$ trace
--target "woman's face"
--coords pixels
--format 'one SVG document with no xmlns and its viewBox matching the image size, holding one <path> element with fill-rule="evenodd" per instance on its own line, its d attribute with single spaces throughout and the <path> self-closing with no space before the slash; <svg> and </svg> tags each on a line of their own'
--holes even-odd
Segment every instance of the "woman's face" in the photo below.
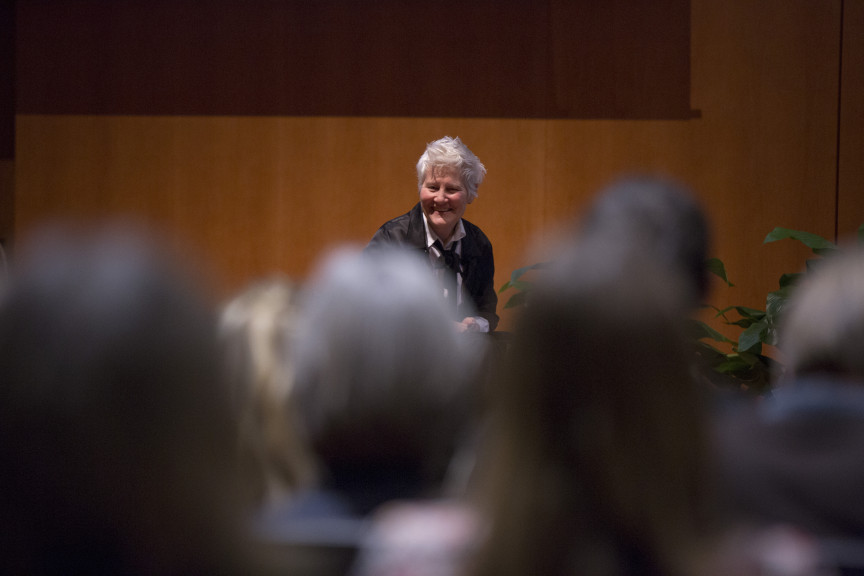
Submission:
<svg viewBox="0 0 864 576">
<path fill-rule="evenodd" d="M 456 170 L 428 168 L 420 192 L 420 201 L 422 209 L 433 231 L 444 241 L 448 240 L 457 224 L 464 214 L 468 203 L 467 198 L 467 192 L 461 181 L 461 177 Z"/>
</svg>

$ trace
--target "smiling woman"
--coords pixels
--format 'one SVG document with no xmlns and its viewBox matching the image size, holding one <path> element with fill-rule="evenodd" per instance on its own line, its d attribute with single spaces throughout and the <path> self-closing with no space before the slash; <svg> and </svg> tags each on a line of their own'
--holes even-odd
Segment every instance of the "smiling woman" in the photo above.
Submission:
<svg viewBox="0 0 864 576">
<path fill-rule="evenodd" d="M 461 219 L 467 206 L 472 201 L 468 198 L 459 174 L 454 170 L 444 167 L 427 169 L 420 191 L 420 202 L 422 210 L 428 224 L 432 231 L 442 242 L 445 247 L 450 244 L 457 224 Z"/>
<path fill-rule="evenodd" d="M 428 144 L 417 164 L 418 185 L 420 200 L 409 212 L 391 220 L 380 227 L 367 246 L 367 251 L 394 244 L 412 247 L 423 253 L 441 286 L 441 293 L 451 309 L 459 331 L 492 332 L 498 324 L 497 308 L 497 295 L 493 287 L 494 261 L 491 243 L 481 229 L 463 218 L 467 205 L 472 203 L 477 196 L 477 190 L 486 173 L 485 167 L 460 139 L 447 136 Z"/>
</svg>

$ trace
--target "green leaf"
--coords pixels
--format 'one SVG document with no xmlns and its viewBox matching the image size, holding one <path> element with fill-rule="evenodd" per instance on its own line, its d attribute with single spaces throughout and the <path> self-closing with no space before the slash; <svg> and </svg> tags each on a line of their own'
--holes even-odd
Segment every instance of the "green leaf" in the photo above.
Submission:
<svg viewBox="0 0 864 576">
<path fill-rule="evenodd" d="M 540 269 L 548 266 L 550 262 L 540 262 L 514 270 L 511 274 L 511 282 L 514 283 L 522 276 L 526 273 L 532 270 L 536 269 Z"/>
<path fill-rule="evenodd" d="M 522 292 L 529 291 L 534 284 L 531 282 L 520 280 L 510 282 L 510 287 Z"/>
<path fill-rule="evenodd" d="M 795 285 L 799 281 L 802 276 L 802 273 L 789 273 L 781 275 L 779 282 L 779 286 L 782 288 Z"/>
<path fill-rule="evenodd" d="M 764 319 L 753 324 L 743 331 L 739 337 L 738 342 L 738 353 L 750 351 L 758 353 L 761 352 L 761 345 L 768 331 L 768 324 Z"/>
<path fill-rule="evenodd" d="M 765 357 L 760 353 L 744 352 L 739 352 L 739 356 L 745 363 L 751 367 L 755 366 L 758 364 L 764 364 L 763 360 Z"/>
<path fill-rule="evenodd" d="M 739 357 L 738 355 L 727 355 L 727 360 L 714 367 L 717 372 L 725 374 L 736 374 L 749 371 L 752 367 Z"/>
<path fill-rule="evenodd" d="M 710 338 L 718 342 L 728 343 L 732 343 L 734 342 L 723 335 L 703 322 L 694 319 L 692 328 L 694 333 L 694 338 L 698 340 L 704 338 Z"/>
<path fill-rule="evenodd" d="M 742 306 L 732 306 L 738 313 L 741 317 L 750 319 L 754 320 L 758 320 L 762 319 L 766 315 L 765 311 Z"/>
<path fill-rule="evenodd" d="M 765 315 L 765 311 L 742 306 L 728 306 L 728 307 L 721 309 L 715 307 L 711 307 L 717 312 L 714 317 L 723 317 L 727 324 L 737 324 L 738 322 L 730 321 L 726 315 L 730 311 L 735 310 L 740 317 L 755 321 L 762 319 Z"/>
<path fill-rule="evenodd" d="M 835 244 L 818 235 L 803 231 L 777 227 L 767 235 L 763 243 L 769 243 L 784 239 L 793 239 L 801 242 L 818 254 L 827 250 L 836 250 Z"/>
<path fill-rule="evenodd" d="M 788 285 L 775 291 L 768 293 L 766 300 L 766 319 L 769 324 L 776 324 L 779 317 L 781 315 L 786 303 L 793 292 L 795 285 Z"/>
<path fill-rule="evenodd" d="M 760 310 L 741 306 L 731 306 L 721 310 L 717 310 L 715 317 L 722 317 L 725 324 L 730 325 L 738 326 L 742 328 L 747 328 L 754 323 L 762 320 L 765 316 L 765 312 Z M 739 319 L 733 321 L 726 315 L 730 310 L 734 310 L 739 314 Z"/>
<path fill-rule="evenodd" d="M 724 263 L 718 258 L 711 258 L 706 261 L 706 267 L 708 271 L 722 279 L 729 287 L 735 286 L 728 280 Z"/>
<path fill-rule="evenodd" d="M 782 288 L 769 293 L 766 298 L 766 308 L 767 314 L 765 319 L 769 329 L 762 339 L 766 344 L 776 345 L 777 341 L 777 327 L 781 316 L 790 297 L 794 290 L 795 285 L 787 285 Z"/>
<path fill-rule="evenodd" d="M 809 259 L 805 261 L 805 265 L 806 273 L 809 273 L 815 270 L 819 267 L 824 263 L 824 259 L 817 259 Z M 838 251 L 833 251 L 836 252 Z"/>
<path fill-rule="evenodd" d="M 508 300 L 503 309 L 508 309 L 518 307 L 524 305 L 526 301 L 528 294 L 527 292 L 518 292 L 511 296 Z"/>
<path fill-rule="evenodd" d="M 548 266 L 550 262 L 540 262 L 517 269 L 512 272 L 510 280 L 506 282 L 499 288 L 498 293 L 500 294 L 512 288 L 517 290 L 524 291 L 530 290 L 534 283 L 519 280 L 523 275 L 532 270 L 543 268 Z"/>
<path fill-rule="evenodd" d="M 726 313 L 734 309 L 734 305 L 723 309 L 719 309 L 715 307 L 711 306 L 712 309 L 716 311 L 715 317 L 723 317 L 726 322 L 729 323 L 727 316 L 726 318 Z"/>
<path fill-rule="evenodd" d="M 696 344 L 698 348 L 695 355 L 702 357 L 707 357 L 707 361 L 714 364 L 718 363 L 726 358 L 726 354 L 717 348 L 706 342 L 701 341 L 697 341 Z"/>
<path fill-rule="evenodd" d="M 736 321 L 732 322 L 727 321 L 726 324 L 731 325 L 738 326 L 742 328 L 747 328 L 753 324 L 758 321 L 751 318 L 743 318 Z"/>
</svg>

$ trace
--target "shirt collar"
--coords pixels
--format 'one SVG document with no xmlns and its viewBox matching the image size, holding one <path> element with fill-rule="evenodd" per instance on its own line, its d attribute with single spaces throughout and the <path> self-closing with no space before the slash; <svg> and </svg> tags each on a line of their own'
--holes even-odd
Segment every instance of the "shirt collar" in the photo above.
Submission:
<svg viewBox="0 0 864 576">
<path fill-rule="evenodd" d="M 449 249 L 460 240 L 466 236 L 466 232 L 463 223 L 462 219 L 459 220 L 449 241 L 445 246 L 443 241 L 430 228 L 426 214 L 422 213 L 424 227 L 426 240 L 426 249 L 431 248 L 435 241 L 439 240 L 445 249 Z"/>
</svg>

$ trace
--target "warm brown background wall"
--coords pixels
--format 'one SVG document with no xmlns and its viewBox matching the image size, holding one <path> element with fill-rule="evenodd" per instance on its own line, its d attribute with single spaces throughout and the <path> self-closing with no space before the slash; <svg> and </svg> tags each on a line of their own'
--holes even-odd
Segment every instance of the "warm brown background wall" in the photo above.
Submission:
<svg viewBox="0 0 864 576">
<path fill-rule="evenodd" d="M 843 6 L 841 91 L 840 104 L 838 182 L 838 230 L 842 233 L 855 228 L 864 221 L 864 1 L 859 0 L 853 1 L 847 0 Z"/>
<path fill-rule="evenodd" d="M 367 15 L 357 2 L 260 2 L 181 3 L 209 29 L 195 32 L 194 54 L 182 53 L 184 24 L 134 16 L 114 2 L 18 2 L 16 17 L 16 105 L 14 177 L 14 235 L 19 238 L 48 217 L 132 214 L 156 225 L 168 236 L 192 245 L 214 263 L 226 293 L 275 270 L 303 278 L 327 249 L 345 242 L 364 243 L 382 222 L 409 209 L 417 197 L 414 165 L 426 142 L 447 134 L 461 136 L 486 164 L 489 174 L 467 216 L 485 230 L 496 248 L 497 285 L 535 256 L 525 252 L 578 214 L 599 188 L 623 172 L 658 172 L 688 183 L 703 201 L 715 228 L 714 253 L 725 260 L 737 288 L 716 290 L 714 300 L 758 306 L 781 274 L 802 264 L 804 252 L 792 242 L 761 247 L 765 234 L 778 224 L 831 236 L 849 234 L 864 218 L 864 117 L 864 2 L 857 0 L 704 0 L 657 2 L 539 2 L 540 19 L 528 3 L 470 3 L 469 21 L 491 45 L 488 50 L 470 38 L 471 26 L 447 33 L 454 16 L 413 18 L 403 13 L 404 27 L 370 27 L 373 32 L 397 34 L 403 51 L 421 44 L 455 56 L 464 45 L 484 58 L 442 62 L 440 71 L 424 50 L 410 53 L 425 65 L 413 71 L 401 55 L 384 76 L 372 73 L 386 53 L 386 44 L 365 42 L 363 57 L 353 54 Z M 292 20 L 276 7 L 285 5 L 345 8 L 354 20 L 319 13 L 355 27 L 305 30 L 306 43 L 293 43 L 294 53 L 279 52 L 280 35 Z M 218 34 L 243 6 L 254 5 L 267 33 L 257 72 L 247 72 L 249 34 Z M 160 79 L 171 84 L 155 90 L 145 82 L 160 66 L 146 65 L 148 41 L 164 26 L 173 45 L 151 56 L 159 63 L 175 63 Z M 227 91 L 202 100 L 207 91 L 177 88 L 188 78 Z M 207 54 L 208 46 L 221 57 L 193 75 L 195 57 Z M 143 4 L 167 14 L 175 3 L 152 1 Z M 270 78 L 277 96 L 255 99 Z M 583 22 L 580 35 L 563 24 L 568 18 Z M 661 7 L 657 12 L 630 10 L 645 3 Z M 96 26 L 89 35 L 69 37 L 83 26 Z M 440 102 L 452 102 L 457 114 L 445 114 Z M 496 113 L 482 115 L 484 96 Z M 122 26 L 136 30 L 132 45 Z M 74 6 L 77 27 L 67 25 Z M 308 94 L 331 95 L 321 103 Z M 234 74 L 239 85 L 224 87 Z M 345 99 L 348 88 L 360 95 Z"/>
<path fill-rule="evenodd" d="M 15 145 L 14 132 L 15 110 L 14 72 L 15 66 L 15 6 L 13 2 L 0 2 L 0 267 L 3 267 L 4 248 L 8 246 L 14 223 L 14 149 Z"/>
</svg>

